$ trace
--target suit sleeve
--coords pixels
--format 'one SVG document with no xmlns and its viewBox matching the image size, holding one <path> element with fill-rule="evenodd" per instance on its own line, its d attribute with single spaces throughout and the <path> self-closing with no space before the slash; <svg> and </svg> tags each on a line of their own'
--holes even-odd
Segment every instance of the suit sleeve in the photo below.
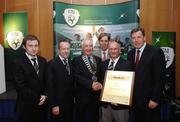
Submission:
<svg viewBox="0 0 180 122">
<path fill-rule="evenodd" d="M 55 73 L 54 72 L 52 63 L 49 62 L 47 66 L 46 73 L 46 78 L 47 86 L 47 90 L 49 102 L 50 107 L 53 107 L 58 105 L 57 102 L 56 95 L 55 90 L 56 92 L 55 87 L 55 80 L 56 82 L 54 74 L 55 76 Z"/>
<path fill-rule="evenodd" d="M 160 102 L 160 99 L 162 94 L 162 90 L 163 82 L 165 74 L 165 59 L 163 51 L 160 49 L 159 49 L 155 51 L 153 59 L 153 69 L 154 81 L 154 85 L 153 92 L 151 98 L 151 100 L 158 102 Z"/>
</svg>

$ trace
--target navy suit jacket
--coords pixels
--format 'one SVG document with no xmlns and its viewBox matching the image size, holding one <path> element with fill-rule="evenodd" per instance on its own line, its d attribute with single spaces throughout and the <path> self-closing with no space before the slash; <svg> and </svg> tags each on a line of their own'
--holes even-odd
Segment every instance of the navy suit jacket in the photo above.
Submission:
<svg viewBox="0 0 180 122">
<path fill-rule="evenodd" d="M 48 94 L 49 99 L 49 103 L 50 107 L 59 106 L 61 110 L 62 109 L 73 108 L 74 93 L 74 83 L 72 73 L 73 75 L 72 68 L 72 64 L 70 58 L 68 61 L 70 68 L 70 76 L 68 73 L 65 66 L 59 57 L 59 56 L 53 59 L 48 62 L 46 78 L 47 82 Z"/>
<path fill-rule="evenodd" d="M 18 58 L 14 61 L 13 70 L 13 74 L 15 81 L 15 85 L 17 92 L 17 112 L 34 112 L 28 109 L 30 109 L 37 108 L 39 101 L 40 103 L 40 95 L 46 95 L 46 89 L 44 75 L 45 77 L 46 62 L 45 58 L 41 57 L 42 56 L 37 56 L 39 68 L 39 77 L 37 74 L 33 66 L 28 58 L 24 53 L 22 56 Z"/>
<path fill-rule="evenodd" d="M 131 63 L 131 65 L 135 72 L 134 92 L 134 105 L 142 109 L 147 109 L 148 107 L 149 100 L 152 100 L 159 103 L 161 99 L 163 82 L 164 78 L 165 64 L 165 60 L 163 51 L 159 48 L 154 47 L 148 44 L 147 44 L 143 51 L 138 65 L 136 67 L 135 62 L 135 49 L 131 50 L 128 55 L 128 59 Z"/>
</svg>

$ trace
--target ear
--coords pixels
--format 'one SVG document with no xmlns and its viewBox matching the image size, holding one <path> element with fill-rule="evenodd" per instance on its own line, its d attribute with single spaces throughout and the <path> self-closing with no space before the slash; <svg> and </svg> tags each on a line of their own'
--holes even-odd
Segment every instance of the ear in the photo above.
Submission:
<svg viewBox="0 0 180 122">
<path fill-rule="evenodd" d="M 146 42 L 146 37 L 144 35 L 143 39 L 144 37 L 144 42 Z"/>
</svg>

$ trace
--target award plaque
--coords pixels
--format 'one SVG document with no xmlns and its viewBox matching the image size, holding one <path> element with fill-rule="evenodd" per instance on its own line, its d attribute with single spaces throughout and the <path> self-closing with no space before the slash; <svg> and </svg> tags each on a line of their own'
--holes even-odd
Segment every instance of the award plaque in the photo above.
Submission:
<svg viewBox="0 0 180 122">
<path fill-rule="evenodd" d="M 134 77 L 135 73 L 134 72 L 126 71 L 115 71 L 107 70 L 106 73 L 104 81 L 103 89 L 101 93 L 101 97 L 100 99 L 101 101 L 115 103 L 125 105 L 131 106 L 132 104 L 133 89 L 134 81 Z"/>
</svg>

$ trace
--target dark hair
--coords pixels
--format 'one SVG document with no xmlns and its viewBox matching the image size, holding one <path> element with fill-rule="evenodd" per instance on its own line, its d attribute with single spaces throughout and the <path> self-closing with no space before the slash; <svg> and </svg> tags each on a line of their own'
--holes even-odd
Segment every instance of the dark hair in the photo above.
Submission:
<svg viewBox="0 0 180 122">
<path fill-rule="evenodd" d="M 98 40 L 101 40 L 102 37 L 107 36 L 108 38 L 108 42 L 110 39 L 110 34 L 106 33 L 101 33 L 98 38 Z"/>
<path fill-rule="evenodd" d="M 66 39 L 63 40 L 59 40 L 58 43 L 58 49 L 60 49 L 60 43 L 65 42 L 70 44 L 69 40 L 64 40 Z"/>
<path fill-rule="evenodd" d="M 142 32 L 143 36 L 145 36 L 145 32 L 144 29 L 143 29 L 139 27 L 137 28 L 135 28 L 131 30 L 131 37 L 133 33 L 140 31 Z"/>
<path fill-rule="evenodd" d="M 26 42 L 29 41 L 37 40 L 38 42 L 38 46 L 40 43 L 40 42 L 38 38 L 34 35 L 28 35 L 24 37 L 23 40 L 23 45 L 26 46 Z"/>
</svg>

